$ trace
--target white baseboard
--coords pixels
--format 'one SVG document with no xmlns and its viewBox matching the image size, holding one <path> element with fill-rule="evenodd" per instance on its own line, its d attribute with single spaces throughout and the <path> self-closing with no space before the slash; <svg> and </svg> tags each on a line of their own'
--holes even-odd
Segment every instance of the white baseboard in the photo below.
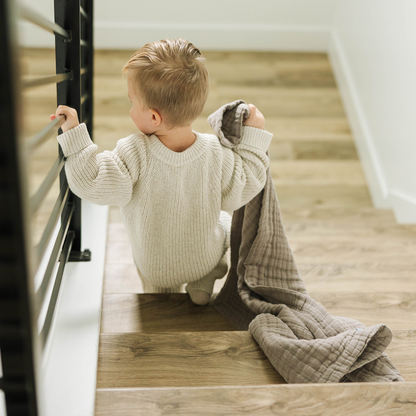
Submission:
<svg viewBox="0 0 416 416">
<path fill-rule="evenodd" d="M 3 391 L 1 389 L 0 391 L 0 416 L 7 416 L 6 413 L 6 408 L 5 395 Z M 4 376 L 3 375 L 2 373 L 1 360 L 0 361 L 0 377 Z M 1 358 L 1 354 L 0 356 Z"/>
<path fill-rule="evenodd" d="M 371 133 L 367 123 L 365 114 L 362 107 L 358 91 L 355 84 L 349 64 L 340 41 L 336 33 L 332 31 L 330 39 L 328 53 L 332 67 L 352 132 L 371 196 L 373 204 L 376 208 L 391 208 L 387 183 L 382 170 Z"/>
<path fill-rule="evenodd" d="M 41 408 L 44 416 L 94 416 L 94 409 L 101 310 L 102 291 L 104 272 L 107 231 L 108 207 L 99 206 L 83 201 L 82 206 L 82 247 L 90 249 L 92 254 L 91 262 L 68 263 L 65 268 L 50 335 L 44 352 L 42 366 L 42 381 Z"/>
<path fill-rule="evenodd" d="M 390 190 L 389 195 L 392 206 L 393 207 L 396 220 L 399 224 L 416 224 L 416 199 L 409 196 L 397 190 Z"/>
<path fill-rule="evenodd" d="M 137 49 L 146 43 L 161 39 L 182 37 L 192 42 L 202 50 L 230 50 L 321 52 L 327 52 L 330 33 L 329 28 L 324 26 L 297 26 L 230 24 L 182 24 L 134 23 L 126 23 L 96 22 L 94 29 L 94 44 L 96 49 Z M 47 33 L 42 33 L 31 25 L 22 21 L 19 26 L 20 40 L 21 44 L 27 47 L 54 47 L 53 36 Z"/>
</svg>

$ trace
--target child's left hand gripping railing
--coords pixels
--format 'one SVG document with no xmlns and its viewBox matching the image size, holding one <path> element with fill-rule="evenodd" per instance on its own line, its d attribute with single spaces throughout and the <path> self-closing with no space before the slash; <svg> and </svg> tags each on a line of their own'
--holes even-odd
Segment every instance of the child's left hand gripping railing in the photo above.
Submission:
<svg viewBox="0 0 416 416">
<path fill-rule="evenodd" d="M 92 84 L 93 80 L 93 0 L 55 0 L 55 22 L 51 22 L 25 6 L 18 7 L 13 0 L 3 0 L 0 5 L 0 123 L 2 134 L 0 145 L 0 346 L 2 370 L 0 388 L 4 393 L 7 416 L 18 415 L 28 415 L 35 416 L 44 414 L 39 394 L 40 388 L 40 364 L 51 327 L 66 261 L 88 261 L 91 257 L 89 250 L 81 251 L 81 201 L 69 190 L 64 170 L 64 157 L 60 148 L 55 162 L 34 196 L 28 197 L 26 163 L 31 151 L 53 135 L 63 119 L 56 119 L 34 136 L 22 143 L 21 130 L 22 117 L 21 90 L 53 83 L 57 83 L 57 105 L 63 104 L 75 108 L 91 134 L 93 118 Z M 55 34 L 56 74 L 29 80 L 21 80 L 18 61 L 16 27 L 19 17 Z M 39 242 L 34 248 L 31 243 L 30 218 L 36 213 L 58 176 L 60 176 L 60 192 Z M 39 272 L 41 263 L 47 263 L 41 284 L 35 292 L 34 277 Z M 47 310 L 43 325 L 39 327 L 38 318 L 42 307 Z M 52 287 L 51 297 L 46 295 L 48 287 Z M 45 259 L 45 253 L 51 256 Z"/>
</svg>

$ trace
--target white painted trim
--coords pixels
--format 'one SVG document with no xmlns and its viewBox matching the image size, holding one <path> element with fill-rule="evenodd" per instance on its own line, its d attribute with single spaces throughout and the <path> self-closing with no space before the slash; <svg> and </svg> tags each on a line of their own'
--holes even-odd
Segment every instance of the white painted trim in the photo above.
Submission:
<svg viewBox="0 0 416 416">
<path fill-rule="evenodd" d="M 6 416 L 6 410 L 5 395 L 3 391 L 1 389 L 0 392 L 0 416 Z M 2 367 L 1 354 L 1 349 L 0 351 L 0 379 L 3 375 Z"/>
<path fill-rule="evenodd" d="M 104 272 L 108 214 L 108 207 L 99 206 L 83 201 L 82 206 L 82 246 L 91 250 L 93 259 L 89 262 L 69 263 L 65 267 L 60 294 L 58 298 L 54 320 L 44 354 L 42 365 L 43 386 L 42 391 L 42 406 L 45 410 L 44 416 L 94 416 L 94 408 L 101 311 L 102 288 Z"/>
<path fill-rule="evenodd" d="M 6 409 L 5 396 L 3 391 L 0 391 L 0 416 L 6 416 Z"/>
<path fill-rule="evenodd" d="M 373 204 L 376 208 L 391 208 L 388 185 L 382 170 L 369 126 L 366 120 L 366 116 L 362 106 L 359 93 L 354 81 L 348 60 L 345 54 L 340 40 L 336 32 L 332 31 L 329 44 L 328 54 L 344 106 L 345 111 L 352 131 L 356 146 L 364 172 L 372 200 Z"/>
<path fill-rule="evenodd" d="M 327 26 L 273 25 L 225 24 L 172 24 L 150 23 L 127 23 L 101 22 L 97 21 L 94 28 L 94 48 L 99 49 L 137 49 L 144 44 L 158 39 L 183 37 L 194 43 L 202 50 L 238 50 L 271 51 L 327 52 L 331 30 Z M 21 44 L 28 47 L 54 47 L 53 38 L 48 33 L 40 34 L 39 30 L 26 22 L 22 22 L 19 26 L 20 40 Z"/>
<path fill-rule="evenodd" d="M 416 199 L 397 190 L 392 189 L 389 193 L 391 203 L 393 207 L 396 220 L 399 224 L 416 224 Z"/>
</svg>

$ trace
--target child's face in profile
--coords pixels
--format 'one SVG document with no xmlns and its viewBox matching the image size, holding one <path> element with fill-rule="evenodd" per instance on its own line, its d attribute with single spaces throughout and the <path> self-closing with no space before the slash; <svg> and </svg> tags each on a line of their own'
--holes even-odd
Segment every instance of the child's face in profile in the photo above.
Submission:
<svg viewBox="0 0 416 416">
<path fill-rule="evenodd" d="M 155 131 L 154 127 L 151 122 L 152 120 L 152 114 L 150 110 L 145 108 L 141 100 L 137 96 L 137 88 L 135 89 L 132 82 L 129 79 L 127 83 L 128 87 L 128 95 L 132 105 L 130 112 L 130 115 L 137 128 L 143 133 L 148 135 L 154 133 Z"/>
</svg>

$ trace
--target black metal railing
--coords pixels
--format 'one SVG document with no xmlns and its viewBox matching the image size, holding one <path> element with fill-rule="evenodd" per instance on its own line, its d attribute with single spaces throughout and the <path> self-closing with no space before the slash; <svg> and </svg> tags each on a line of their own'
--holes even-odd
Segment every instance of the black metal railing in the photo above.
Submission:
<svg viewBox="0 0 416 416">
<path fill-rule="evenodd" d="M 22 90 L 52 83 L 57 83 L 57 105 L 67 105 L 76 109 L 81 122 L 85 122 L 91 135 L 93 118 L 93 0 L 55 0 L 55 22 L 51 22 L 26 6 L 17 6 L 14 0 L 3 0 L 0 5 L 0 124 L 2 131 L 0 146 L 0 346 L 3 375 L 0 379 L 0 389 L 5 392 L 7 416 L 18 415 L 39 415 L 39 398 L 38 394 L 39 364 L 51 328 L 65 265 L 69 261 L 89 261 L 91 252 L 81 249 L 81 201 L 69 190 L 64 169 L 64 157 L 59 147 L 54 164 L 33 196 L 28 195 L 26 164 L 31 153 L 54 134 L 63 121 L 63 117 L 57 118 L 27 140 L 23 141 L 20 115 Z M 19 69 L 16 25 L 19 18 L 30 22 L 54 34 L 55 38 L 56 74 L 30 79 L 21 79 Z M 30 224 L 31 218 L 35 215 L 59 175 L 60 191 L 38 244 L 32 248 Z M 35 291 L 34 277 L 48 252 L 47 265 L 39 288 Z M 38 328 L 38 319 L 42 308 L 46 308 L 46 316 L 42 326 Z"/>
</svg>

